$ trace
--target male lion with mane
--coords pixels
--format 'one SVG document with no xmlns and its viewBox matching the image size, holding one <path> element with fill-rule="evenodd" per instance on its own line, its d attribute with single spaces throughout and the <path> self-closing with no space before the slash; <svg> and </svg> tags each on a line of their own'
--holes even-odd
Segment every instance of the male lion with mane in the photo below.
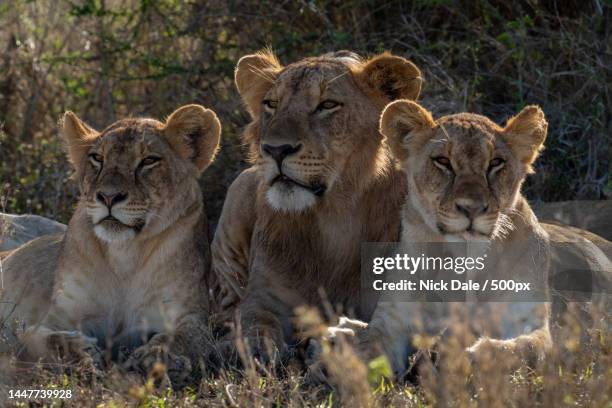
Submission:
<svg viewBox="0 0 612 408">
<path fill-rule="evenodd" d="M 575 313 L 584 333 L 578 341 L 588 341 L 586 331 L 595 327 L 609 329 L 609 297 L 612 279 L 611 246 L 609 242 L 593 234 L 573 228 L 539 223 L 520 189 L 527 175 L 532 172 L 532 165 L 544 145 L 548 125 L 541 108 L 529 105 L 502 127 L 483 116 L 467 113 L 444 116 L 435 121 L 429 111 L 413 101 L 400 100 L 387 105 L 381 117 L 381 131 L 387 138 L 395 157 L 400 161 L 408 183 L 408 192 L 402 212 L 402 245 L 418 248 L 420 243 L 466 243 L 488 255 L 487 269 L 510 279 L 523 275 L 541 279 L 544 290 L 542 301 L 507 303 L 508 311 L 500 316 L 492 312 L 501 303 L 462 304 L 467 320 L 459 322 L 465 327 L 476 324 L 482 336 L 491 322 L 510 320 L 502 330 L 515 331 L 502 340 L 483 336 L 466 351 L 476 363 L 492 358 L 497 370 L 506 362 L 525 362 L 532 365 L 546 357 L 554 345 L 561 350 L 569 339 L 563 337 L 568 312 Z M 350 322 L 329 331 L 357 335 L 356 345 L 360 354 L 367 359 L 383 353 L 389 357 L 396 375 L 406 374 L 414 339 L 437 335 L 453 325 L 450 303 L 383 301 L 382 297 L 367 328 L 360 322 Z M 571 291 L 581 291 L 589 297 L 572 298 Z M 528 320 L 521 322 L 521 312 Z M 538 317 L 538 308 L 545 312 Z M 578 308 L 570 310 L 571 302 Z"/>
<path fill-rule="evenodd" d="M 196 104 L 177 109 L 164 123 L 151 119 L 138 118 L 122 119 L 98 133 L 69 111 L 63 117 L 63 134 L 68 146 L 68 156 L 75 169 L 80 192 L 77 208 L 64 235 L 39 238 L 19 248 L 3 262 L 5 291 L 1 294 L 0 317 L 7 333 L 13 320 L 27 328 L 19 338 L 24 346 L 19 356 L 22 360 L 51 362 L 64 361 L 86 361 L 100 363 L 108 359 L 116 360 L 147 373 L 158 360 L 168 365 L 171 380 L 178 381 L 196 367 L 208 340 L 207 327 L 208 303 L 205 280 L 210 264 L 207 224 L 198 177 L 214 158 L 220 139 L 220 124 L 214 112 Z"/>
<path fill-rule="evenodd" d="M 266 51 L 242 57 L 236 67 L 235 83 L 253 119 L 244 132 L 244 140 L 249 144 L 253 166 L 240 174 L 229 189 L 212 246 L 213 268 L 221 290 L 218 302 L 227 317 L 239 303 L 241 327 L 255 353 L 262 351 L 265 338 L 281 350 L 296 338 L 291 319 L 297 305 L 321 305 L 321 288 L 330 303 L 365 319 L 369 311 L 360 309 L 360 244 L 366 241 L 396 241 L 399 237 L 399 214 L 406 190 L 404 177 L 396 168 L 388 147 L 378 129 L 378 119 L 383 107 L 389 102 L 398 98 L 416 99 L 422 83 L 420 72 L 414 64 L 398 56 L 383 54 L 367 60 L 345 51 L 304 59 L 284 67 L 271 52 Z"/>
</svg>

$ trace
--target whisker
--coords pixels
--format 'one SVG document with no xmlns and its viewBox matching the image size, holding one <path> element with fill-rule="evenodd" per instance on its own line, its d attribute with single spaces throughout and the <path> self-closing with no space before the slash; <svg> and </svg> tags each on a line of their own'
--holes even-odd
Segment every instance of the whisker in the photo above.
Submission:
<svg viewBox="0 0 612 408">
<path fill-rule="evenodd" d="M 450 142 L 450 137 L 444 125 L 445 124 L 439 123 L 440 127 L 442 130 L 445 136 L 445 140 L 448 142 Z"/>
<path fill-rule="evenodd" d="M 326 86 L 327 86 L 336 80 L 341 78 L 344 76 L 349 74 L 350 72 L 351 71 L 347 70 L 346 71 L 336 76 L 329 80 L 326 80 Z"/>
<path fill-rule="evenodd" d="M 495 226 L 495 230 L 493 233 L 493 238 L 500 238 L 502 239 L 507 237 L 515 228 L 515 226 L 511 218 L 507 214 L 499 213 L 498 220 Z"/>
<path fill-rule="evenodd" d="M 257 66 L 250 65 L 249 68 L 252 72 L 261 78 L 273 84 L 275 80 L 273 76 L 269 73 L 260 68 L 256 67 Z"/>
</svg>

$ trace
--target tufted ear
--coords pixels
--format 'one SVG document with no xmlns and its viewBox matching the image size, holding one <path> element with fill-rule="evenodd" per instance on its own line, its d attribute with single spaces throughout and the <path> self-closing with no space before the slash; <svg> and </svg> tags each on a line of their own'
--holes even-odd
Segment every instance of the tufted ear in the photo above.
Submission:
<svg viewBox="0 0 612 408">
<path fill-rule="evenodd" d="M 206 109 L 202 106 L 193 104 L 181 107 L 172 113 L 167 119 L 163 130 L 166 137 L 171 146 L 180 156 L 193 162 L 199 172 L 203 171 L 212 162 L 217 151 L 220 139 L 221 129 L 221 125 L 216 115 L 212 110 Z"/>
<path fill-rule="evenodd" d="M 420 93 L 422 82 L 421 72 L 412 62 L 401 57 L 392 55 L 388 53 L 383 53 L 367 61 L 359 74 L 360 79 L 367 84 L 368 87 L 382 96 L 388 101 L 392 101 L 398 99 L 403 99 L 416 100 Z"/>
<path fill-rule="evenodd" d="M 502 137 L 520 161 L 529 166 L 533 163 L 544 146 L 544 142 L 546 138 L 548 125 L 543 112 L 539 106 L 531 105 L 524 108 L 520 113 L 508 120 L 506 125 L 502 132 Z"/>
<path fill-rule="evenodd" d="M 98 136 L 98 132 L 82 121 L 77 115 L 70 111 L 65 112 L 61 121 L 62 133 L 68 148 L 68 156 L 76 171 L 80 171 L 82 164 L 86 159 L 89 150 Z"/>
<path fill-rule="evenodd" d="M 403 161 L 408 157 L 408 153 L 410 149 L 418 148 L 420 143 L 426 140 L 429 131 L 435 126 L 435 122 L 430 112 L 415 102 L 408 100 L 398 100 L 387 105 L 381 114 L 380 125 L 380 132 L 386 137 L 392 152 L 399 161 Z"/>
<path fill-rule="evenodd" d="M 273 84 L 282 68 L 276 56 L 269 50 L 263 50 L 256 53 L 242 57 L 237 64 L 235 72 L 235 82 L 238 90 L 248 110 L 252 117 L 256 117 L 260 115 L 262 107 L 262 102 L 265 95 Z"/>
</svg>

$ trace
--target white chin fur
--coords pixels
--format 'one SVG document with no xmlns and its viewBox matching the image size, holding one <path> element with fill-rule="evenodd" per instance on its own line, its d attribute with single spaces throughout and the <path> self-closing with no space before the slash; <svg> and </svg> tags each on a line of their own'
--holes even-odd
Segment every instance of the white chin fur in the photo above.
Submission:
<svg viewBox="0 0 612 408">
<path fill-rule="evenodd" d="M 120 231 L 112 231 L 108 229 L 101 225 L 96 225 L 94 228 L 94 232 L 98 238 L 107 243 L 118 242 L 126 241 L 135 237 L 136 233 L 133 229 L 124 229 Z"/>
<path fill-rule="evenodd" d="M 273 185 L 268 190 L 266 194 L 266 198 L 269 205 L 275 210 L 291 212 L 299 212 L 313 206 L 316 202 L 314 194 L 302 188 L 295 186 L 287 189 L 285 186 Z"/>
</svg>

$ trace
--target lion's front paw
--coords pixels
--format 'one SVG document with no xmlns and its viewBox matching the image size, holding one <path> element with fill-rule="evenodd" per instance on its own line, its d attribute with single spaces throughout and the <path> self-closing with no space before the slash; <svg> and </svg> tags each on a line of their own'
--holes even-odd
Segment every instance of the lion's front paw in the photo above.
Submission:
<svg viewBox="0 0 612 408">
<path fill-rule="evenodd" d="M 48 334 L 47 341 L 48 347 L 52 350 L 63 360 L 70 362 L 89 362 L 98 367 L 103 364 L 103 356 L 101 350 L 98 348 L 97 339 L 85 335 L 81 332 L 77 331 L 56 331 Z"/>
<path fill-rule="evenodd" d="M 276 342 L 268 337 L 258 336 L 244 338 L 245 349 L 248 357 L 250 357 L 262 364 L 267 365 L 274 365 L 281 361 L 287 355 L 287 348 L 285 344 Z"/>
<path fill-rule="evenodd" d="M 185 383 L 192 371 L 192 367 L 189 358 L 170 352 L 167 345 L 153 344 L 147 344 L 136 349 L 128 359 L 125 364 L 126 368 L 137 371 L 146 376 L 151 376 L 156 378 L 166 374 L 173 385 L 180 385 Z M 161 368 L 162 372 L 159 372 Z"/>
<path fill-rule="evenodd" d="M 283 359 L 287 356 L 287 348 L 281 344 L 280 348 L 276 343 L 265 337 L 252 336 L 238 339 L 229 339 L 221 341 L 209 352 L 205 359 L 210 368 L 219 371 L 225 369 L 233 369 L 240 366 L 244 367 L 253 365 L 257 368 L 266 365 L 274 365 Z"/>
<path fill-rule="evenodd" d="M 234 340 L 224 340 L 215 344 L 215 346 L 207 353 L 205 360 L 212 370 L 216 370 L 229 369 L 237 366 L 240 361 L 240 353 Z"/>
<path fill-rule="evenodd" d="M 466 349 L 468 359 L 474 369 L 481 372 L 498 371 L 510 372 L 518 368 L 524 362 L 522 358 L 521 353 L 517 350 L 515 342 L 511 340 L 499 340 L 483 337 L 470 347 Z"/>
</svg>

